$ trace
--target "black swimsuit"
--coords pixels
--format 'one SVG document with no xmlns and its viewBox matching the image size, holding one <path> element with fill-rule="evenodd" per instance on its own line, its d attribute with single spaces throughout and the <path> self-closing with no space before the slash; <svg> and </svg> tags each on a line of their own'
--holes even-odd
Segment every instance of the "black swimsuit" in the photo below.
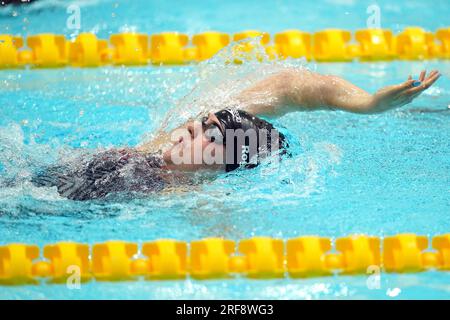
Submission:
<svg viewBox="0 0 450 320">
<path fill-rule="evenodd" d="M 60 195 L 69 199 L 79 201 L 102 198 L 111 193 L 126 192 L 139 192 L 146 193 L 159 191 L 163 189 L 165 184 L 161 174 L 161 168 L 164 163 L 162 157 L 156 154 L 145 155 L 132 150 L 123 149 L 121 150 L 110 150 L 102 152 L 94 156 L 88 161 L 81 159 L 80 164 L 76 166 L 57 166 L 49 168 L 35 176 L 31 181 L 38 186 L 52 187 L 56 186 Z"/>
</svg>

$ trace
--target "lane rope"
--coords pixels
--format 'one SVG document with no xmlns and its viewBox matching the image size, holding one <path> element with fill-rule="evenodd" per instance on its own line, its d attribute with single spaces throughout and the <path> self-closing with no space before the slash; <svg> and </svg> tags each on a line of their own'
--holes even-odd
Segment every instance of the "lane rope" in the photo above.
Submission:
<svg viewBox="0 0 450 320">
<path fill-rule="evenodd" d="M 255 41 L 261 43 L 267 59 L 303 58 L 319 62 L 384 61 L 403 60 L 450 59 L 450 27 L 440 29 L 433 33 L 418 27 L 408 27 L 395 36 L 391 30 L 379 29 L 364 29 L 353 32 L 337 29 L 330 29 L 309 33 L 298 30 L 287 30 L 276 34 L 271 37 L 268 33 L 254 30 L 249 30 L 230 35 L 226 33 L 210 31 L 190 36 L 181 33 L 169 32 L 149 35 L 142 33 L 124 33 L 111 35 L 109 40 L 99 39 L 93 33 L 82 33 L 72 40 L 66 39 L 63 35 L 53 34 L 44 34 L 30 35 L 25 39 L 19 36 L 0 34 L 0 69 L 30 67 L 34 68 L 81 67 L 98 67 L 108 65 L 124 66 L 141 65 L 180 65 L 208 60 L 223 48 L 233 42 L 231 62 L 239 64 L 248 59 L 255 46 Z M 262 59 L 256 52 L 254 59 Z"/>
<path fill-rule="evenodd" d="M 267 237 L 257 237 L 236 241 L 220 238 L 209 238 L 188 242 L 169 239 L 163 239 L 139 244 L 125 241 L 109 241 L 92 245 L 70 242 L 61 242 L 44 246 L 42 250 L 35 245 L 17 243 L 0 246 L 0 285 L 38 284 L 43 282 L 52 283 L 65 283 L 75 275 L 83 282 L 94 279 L 102 281 L 137 280 L 141 279 L 152 280 L 185 279 L 189 277 L 195 279 L 220 279 L 242 277 L 261 279 L 286 278 L 303 278 L 336 275 L 349 275 L 368 274 L 375 271 L 392 273 L 419 272 L 433 269 L 443 271 L 450 271 L 450 234 L 432 236 L 430 249 L 428 237 L 414 234 L 401 234 L 382 238 L 364 235 L 355 235 L 334 239 L 315 236 L 306 236 L 284 240 Z"/>
</svg>

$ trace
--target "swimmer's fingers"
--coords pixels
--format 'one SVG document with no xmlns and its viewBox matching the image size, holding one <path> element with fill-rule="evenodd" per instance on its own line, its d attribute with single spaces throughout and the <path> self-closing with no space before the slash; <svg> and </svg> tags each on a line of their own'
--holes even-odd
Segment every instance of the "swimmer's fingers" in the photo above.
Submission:
<svg viewBox="0 0 450 320">
<path fill-rule="evenodd" d="M 423 80 L 423 82 L 420 86 L 412 88 L 406 91 L 402 94 L 401 103 L 402 105 L 407 104 L 411 102 L 416 98 L 424 91 L 428 88 L 435 83 L 440 76 L 439 72 L 435 70 L 433 70 L 428 76 L 427 78 Z M 422 78 L 422 73 L 421 76 Z"/>
<path fill-rule="evenodd" d="M 431 86 L 438 80 L 441 75 L 438 71 L 434 70 L 429 74 L 427 78 L 422 81 L 422 84 L 417 87 L 414 87 L 409 89 L 405 91 L 405 94 L 410 95 L 414 95 L 419 94 L 430 87 Z"/>
<path fill-rule="evenodd" d="M 409 75 L 407 81 L 395 87 L 396 89 L 395 91 L 400 94 L 413 88 L 419 88 L 414 86 L 415 82 L 417 81 L 413 80 L 411 75 Z M 435 70 L 431 71 L 427 78 L 426 75 L 426 70 L 422 70 L 419 76 L 418 81 L 422 83 L 423 84 L 425 84 L 427 80 L 433 77 L 439 71 Z"/>
<path fill-rule="evenodd" d="M 426 70 L 423 70 L 420 75 L 419 77 L 419 81 L 423 82 L 425 79 L 426 74 Z"/>
</svg>

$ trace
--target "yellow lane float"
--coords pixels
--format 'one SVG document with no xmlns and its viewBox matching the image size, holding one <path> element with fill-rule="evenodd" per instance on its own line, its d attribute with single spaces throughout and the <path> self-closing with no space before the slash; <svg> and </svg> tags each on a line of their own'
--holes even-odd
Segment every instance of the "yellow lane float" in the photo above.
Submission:
<svg viewBox="0 0 450 320">
<path fill-rule="evenodd" d="M 34 277 L 33 270 L 33 261 L 39 257 L 39 246 L 22 244 L 9 244 L 9 245 L 0 247 L 0 284 L 16 285 L 17 284 L 33 284 L 38 282 Z"/>
<path fill-rule="evenodd" d="M 121 241 L 110 241 L 103 243 L 94 245 L 92 249 L 92 264 L 91 268 L 93 274 L 97 280 L 107 281 L 130 280 L 134 278 L 135 274 L 133 273 L 132 262 L 132 257 L 138 252 L 138 248 L 137 244 Z"/>
<path fill-rule="evenodd" d="M 230 43 L 230 37 L 227 33 L 213 32 L 207 32 L 199 34 L 193 36 L 192 41 L 193 45 L 196 47 L 195 60 L 200 61 L 209 59 L 215 55 L 219 51 Z"/>
<path fill-rule="evenodd" d="M 313 38 L 313 53 L 315 61 L 326 62 L 342 62 L 351 61 L 353 58 L 352 51 L 349 43 L 351 39 L 351 33 L 348 31 L 336 29 L 328 29 L 318 32 L 314 33 Z"/>
<path fill-rule="evenodd" d="M 186 47 L 188 43 L 189 39 L 187 35 L 176 33 L 171 33 L 167 32 L 167 33 L 156 34 L 151 36 L 151 60 L 153 64 L 182 64 L 189 60 L 193 58 L 191 54 L 187 54 Z"/>
<path fill-rule="evenodd" d="M 412 234 L 403 234 L 392 237 L 388 237 L 384 239 L 383 248 L 383 258 L 384 266 L 387 272 L 416 272 L 424 270 L 424 266 L 422 256 L 424 251 L 428 246 L 428 239 L 424 236 L 419 236 Z"/>
<path fill-rule="evenodd" d="M 59 67 L 67 65 L 67 51 L 66 40 L 63 35 L 45 34 L 38 34 L 40 35 L 29 36 L 27 39 L 27 45 L 32 51 L 31 65 L 35 67 L 42 68 L 50 68 Z"/>
<path fill-rule="evenodd" d="M 395 45 L 395 38 L 390 30 L 374 29 L 356 30 L 355 37 L 356 41 L 358 42 L 357 51 L 356 53 L 360 60 L 365 61 L 391 60 L 396 58 Z"/>
<path fill-rule="evenodd" d="M 342 256 L 340 270 L 341 268 L 343 274 L 352 274 L 365 273 L 369 267 L 373 266 L 380 267 L 381 265 L 380 250 L 380 241 L 377 237 L 359 236 L 355 236 L 340 238 L 336 239 L 336 250 L 340 252 Z"/>
<path fill-rule="evenodd" d="M 303 57 L 309 60 L 312 58 L 312 54 L 311 50 L 312 36 L 308 33 L 297 30 L 288 30 L 280 33 L 275 34 L 274 39 L 274 47 L 275 51 L 280 57 L 285 58 L 301 58 Z"/>
<path fill-rule="evenodd" d="M 228 277 L 233 273 L 231 257 L 235 252 L 235 245 L 234 241 L 220 238 L 208 238 L 206 239 L 191 242 L 190 247 L 190 264 L 191 268 L 190 273 L 193 278 L 201 279 L 216 278 L 224 278 Z"/>
<path fill-rule="evenodd" d="M 397 36 L 397 45 L 396 43 L 398 58 L 405 60 L 420 60 L 432 58 L 435 52 L 434 35 L 418 27 L 408 27 L 402 32 Z"/>
<path fill-rule="evenodd" d="M 332 274 L 331 269 L 328 265 L 327 267 L 326 254 L 332 248 L 330 239 L 326 238 L 311 236 L 306 236 L 287 240 L 287 249 L 286 257 L 287 263 L 287 269 L 290 276 L 294 278 L 301 277 L 327 276 Z"/>
<path fill-rule="evenodd" d="M 108 42 L 105 40 L 99 40 L 94 34 L 86 33 L 82 33 L 77 36 L 74 42 L 69 42 L 69 59 L 73 66 L 82 67 L 95 67 L 99 66 L 104 65 L 110 62 L 110 51 L 108 47 Z"/>
<path fill-rule="evenodd" d="M 171 239 L 162 239 L 143 243 L 139 250 L 138 244 L 124 241 L 110 241 L 90 246 L 86 244 L 67 242 L 45 245 L 40 258 L 39 246 L 15 243 L 0 246 L 0 285 L 38 284 L 41 278 L 48 279 L 48 283 L 63 283 L 74 277 L 78 277 L 80 282 L 94 279 L 102 281 L 136 280 L 143 277 L 148 280 L 167 280 L 191 278 L 200 280 L 233 278 L 241 276 L 256 279 L 283 278 L 283 277 L 300 278 L 339 275 L 371 274 L 376 267 L 379 271 L 400 273 L 409 272 L 420 272 L 432 269 L 443 271 L 450 271 L 450 234 L 439 235 L 432 238 L 430 249 L 428 237 L 412 234 L 401 234 L 382 238 L 363 235 L 354 235 L 335 239 L 333 247 L 331 238 L 312 236 L 305 236 L 284 240 L 267 237 L 256 237 L 235 242 L 229 239 L 209 238 L 194 241 L 190 243 Z"/>
<path fill-rule="evenodd" d="M 20 66 L 19 55 L 19 50 L 23 45 L 23 39 L 20 37 L 2 34 L 0 34 L 0 68 L 14 68 Z"/>
<path fill-rule="evenodd" d="M 436 265 L 438 269 L 445 270 L 450 270 L 450 234 L 439 236 L 434 237 L 432 242 L 432 246 L 436 251 L 437 249 L 436 260 Z"/>
<path fill-rule="evenodd" d="M 87 281 L 91 278 L 89 262 L 89 246 L 85 244 L 81 244 L 70 242 L 61 242 L 53 245 L 48 245 L 44 247 L 44 257 L 49 261 L 48 266 L 47 276 L 51 277 L 51 282 L 60 283 L 64 282 L 72 275 L 80 276 L 80 281 Z M 38 268 L 42 270 L 42 265 Z"/>
<path fill-rule="evenodd" d="M 252 278 L 280 278 L 284 276 L 284 263 L 283 259 L 284 251 L 284 245 L 282 239 L 275 239 L 267 237 L 256 237 L 251 239 L 243 240 L 239 244 L 239 252 L 244 255 L 245 267 L 246 265 L 245 272 L 246 276 Z"/>
<path fill-rule="evenodd" d="M 134 65 L 146 65 L 148 62 L 148 42 L 149 40 L 148 35 L 144 34 L 130 33 L 119 34 L 111 35 L 110 40 L 111 45 L 114 47 L 112 59 L 113 64 L 118 65 L 125 65 L 129 66 Z"/>
<path fill-rule="evenodd" d="M 26 48 L 23 37 L 5 34 L 0 35 L 0 69 L 30 66 L 40 68 L 52 68 L 70 65 L 76 67 L 97 67 L 109 64 L 122 66 L 145 65 L 179 65 L 207 60 L 233 41 L 237 42 L 231 46 L 232 58 L 227 63 L 233 62 L 239 64 L 249 60 L 263 61 L 272 59 L 303 58 L 319 62 L 382 61 L 390 61 L 396 59 L 407 60 L 450 59 L 450 27 L 438 29 L 434 34 L 418 27 L 408 27 L 395 36 L 391 30 L 373 29 L 358 30 L 353 34 L 349 31 L 338 29 L 328 29 L 310 33 L 299 30 L 287 30 L 275 34 L 272 38 L 266 31 L 248 30 L 236 33 L 231 36 L 225 33 L 210 31 L 197 34 L 191 36 L 176 32 L 165 32 L 151 35 L 136 33 L 124 33 L 112 35 L 109 40 L 97 39 L 95 34 L 81 33 L 73 41 L 67 41 L 63 35 L 47 34 L 30 35 L 26 39 Z"/>
<path fill-rule="evenodd" d="M 270 39 L 270 35 L 265 32 L 254 30 L 248 30 L 234 34 L 233 41 L 238 42 L 233 46 L 232 50 L 234 58 L 234 63 L 239 64 L 243 63 L 243 61 L 251 60 L 255 59 L 260 61 L 264 59 L 264 55 L 268 54 L 267 55 L 272 58 L 274 57 L 274 50 L 272 46 L 268 46 Z M 255 51 L 258 47 L 257 44 L 259 43 L 265 51 L 261 52 Z"/>
<path fill-rule="evenodd" d="M 142 247 L 142 254 L 149 258 L 149 267 L 147 275 L 149 279 L 181 279 L 187 277 L 187 243 L 180 241 L 168 239 L 162 239 L 152 242 L 144 243 Z"/>
<path fill-rule="evenodd" d="M 447 29 L 441 29 L 437 30 L 436 35 L 437 40 L 441 43 L 437 50 L 436 57 L 439 58 L 446 59 L 450 59 L 450 28 L 445 28 Z"/>
</svg>

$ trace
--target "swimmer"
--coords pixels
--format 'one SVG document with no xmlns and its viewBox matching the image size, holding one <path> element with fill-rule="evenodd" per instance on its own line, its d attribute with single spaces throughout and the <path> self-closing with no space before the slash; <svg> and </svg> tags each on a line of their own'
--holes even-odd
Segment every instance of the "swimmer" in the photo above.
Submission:
<svg viewBox="0 0 450 320">
<path fill-rule="evenodd" d="M 362 114 L 371 114 L 380 113 L 407 105 L 438 80 L 440 73 L 435 70 L 428 74 L 423 70 L 416 81 L 410 75 L 405 82 L 383 88 L 372 94 L 337 76 L 323 75 L 307 70 L 287 69 L 267 77 L 241 92 L 219 110 L 213 110 L 199 119 L 193 120 L 169 133 L 161 132 L 153 139 L 134 148 L 114 149 L 102 152 L 89 159 L 81 159 L 77 165 L 71 167 L 62 165 L 49 168 L 35 176 L 32 181 L 39 186 L 56 187 L 61 196 L 74 200 L 86 200 L 103 198 L 109 194 L 135 192 L 144 193 L 160 191 L 181 181 L 189 184 L 188 173 L 201 171 L 218 173 L 256 167 L 263 159 L 274 156 L 280 158 L 289 155 L 289 145 L 286 137 L 264 118 L 268 119 L 296 111 L 331 110 L 340 110 Z"/>
</svg>

